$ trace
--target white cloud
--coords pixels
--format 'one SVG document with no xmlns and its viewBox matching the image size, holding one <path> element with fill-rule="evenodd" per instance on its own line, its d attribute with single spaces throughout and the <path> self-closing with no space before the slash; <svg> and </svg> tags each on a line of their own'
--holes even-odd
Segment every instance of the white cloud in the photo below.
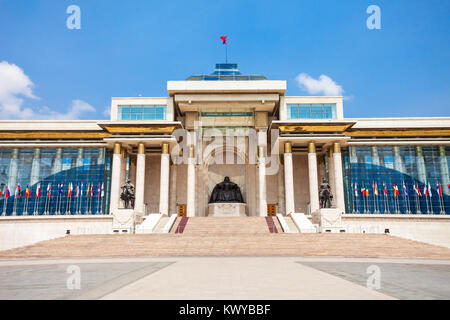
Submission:
<svg viewBox="0 0 450 320">
<path fill-rule="evenodd" d="M 322 95 L 329 96 L 341 96 L 344 92 L 343 88 L 334 81 L 329 77 L 325 75 L 320 75 L 319 79 L 315 79 L 309 75 L 305 73 L 300 73 L 296 78 L 298 84 L 301 89 L 306 91 L 310 94 Z"/>
<path fill-rule="evenodd" d="M 95 112 L 96 110 L 95 108 L 86 102 L 81 100 L 73 100 L 71 105 L 69 109 L 66 113 L 60 113 L 52 110 L 46 106 L 45 106 L 39 110 L 39 114 L 38 119 L 58 120 L 74 120 L 79 119 L 82 114 L 86 112 Z"/>
<path fill-rule="evenodd" d="M 23 106 L 25 99 L 39 99 L 32 91 L 34 84 L 21 68 L 14 64 L 11 64 L 3 60 L 0 64 L 0 119 L 39 120 L 39 119 L 58 120 L 66 120 L 79 119 L 82 114 L 86 112 L 96 112 L 95 108 L 86 102 L 79 100 L 73 100 L 69 110 L 65 113 L 57 112 L 45 106 L 41 108 L 36 112 L 31 108 Z"/>
<path fill-rule="evenodd" d="M 3 60 L 0 64 L 0 117 L 8 119 L 15 118 L 23 118 L 22 116 L 32 113 L 32 110 L 28 108 L 22 108 L 24 100 L 23 98 L 38 99 L 33 93 L 32 89 L 34 85 L 27 75 L 23 71 L 22 69 L 14 64 L 10 64 Z"/>
<path fill-rule="evenodd" d="M 111 116 L 111 108 L 112 107 L 109 106 L 105 107 L 105 108 L 103 112 L 103 116 L 104 116 L 109 119 Z"/>
</svg>

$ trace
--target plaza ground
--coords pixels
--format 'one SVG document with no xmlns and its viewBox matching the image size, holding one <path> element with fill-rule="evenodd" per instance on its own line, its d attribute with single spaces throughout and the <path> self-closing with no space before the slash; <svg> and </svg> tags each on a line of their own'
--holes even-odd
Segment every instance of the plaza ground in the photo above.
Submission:
<svg viewBox="0 0 450 320">
<path fill-rule="evenodd" d="M 450 299 L 450 260 L 316 257 L 158 257 L 141 258 L 120 258 L 4 260 L 0 261 L 0 299 L 195 299 L 371 299 Z M 80 267 L 81 285 L 80 290 L 68 290 L 66 283 L 70 275 L 67 268 L 74 265 Z M 374 265 L 380 267 L 380 289 L 376 290 L 367 288 L 367 268 Z"/>
</svg>

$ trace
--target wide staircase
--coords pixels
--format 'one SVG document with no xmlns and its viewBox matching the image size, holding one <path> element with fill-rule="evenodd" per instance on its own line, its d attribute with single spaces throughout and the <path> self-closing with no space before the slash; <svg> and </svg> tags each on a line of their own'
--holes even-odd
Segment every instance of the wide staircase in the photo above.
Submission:
<svg viewBox="0 0 450 320">
<path fill-rule="evenodd" d="M 254 234 L 265 234 L 282 232 L 281 226 L 276 218 L 267 217 L 190 217 L 185 220 L 186 221 L 183 233 L 178 227 L 182 220 L 182 218 L 178 218 L 171 230 L 171 233 L 181 233 L 188 235 L 194 235 L 196 234 L 203 235 L 240 234 L 245 234 L 249 235 Z M 275 228 L 270 228 L 268 222 L 272 220 Z"/>
</svg>

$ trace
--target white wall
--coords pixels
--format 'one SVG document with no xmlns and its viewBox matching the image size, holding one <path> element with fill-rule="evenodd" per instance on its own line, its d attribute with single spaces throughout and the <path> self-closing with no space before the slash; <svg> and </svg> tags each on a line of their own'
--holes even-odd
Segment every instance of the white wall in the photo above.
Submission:
<svg viewBox="0 0 450 320">
<path fill-rule="evenodd" d="M 289 120 L 298 120 L 296 119 L 287 119 L 287 104 L 336 104 L 336 120 L 341 120 L 344 118 L 343 113 L 343 97 L 337 96 L 336 97 L 332 96 L 287 96 L 280 98 L 280 120 L 284 121 Z M 319 121 L 323 121 L 327 119 L 317 119 Z M 297 119 L 300 121 L 306 119 Z"/>
<path fill-rule="evenodd" d="M 166 112 L 166 121 L 173 121 L 174 117 L 173 98 L 169 97 L 128 97 L 130 98 L 113 97 L 111 101 L 111 121 L 118 121 L 118 106 L 121 105 L 167 105 Z M 147 122 L 151 122 L 153 120 L 146 120 Z M 160 119 L 155 121 L 161 121 Z"/>
<path fill-rule="evenodd" d="M 42 241 L 61 237 L 66 235 L 66 230 L 70 230 L 70 234 L 74 235 L 79 234 L 108 234 L 112 233 L 112 216 L 75 216 L 67 217 L 63 216 L 51 217 L 39 216 L 35 217 L 31 216 L 29 217 L 4 217 L 0 218 L 0 250 L 5 250 L 33 244 Z"/>
<path fill-rule="evenodd" d="M 436 245 L 444 246 L 450 248 L 450 216 L 438 216 L 432 217 L 428 216 L 408 215 L 403 215 L 399 217 L 395 217 L 387 215 L 353 215 L 347 214 L 342 217 L 342 222 L 348 233 L 361 233 L 365 230 L 365 233 L 384 233 L 385 229 L 389 229 L 391 235 Z"/>
</svg>

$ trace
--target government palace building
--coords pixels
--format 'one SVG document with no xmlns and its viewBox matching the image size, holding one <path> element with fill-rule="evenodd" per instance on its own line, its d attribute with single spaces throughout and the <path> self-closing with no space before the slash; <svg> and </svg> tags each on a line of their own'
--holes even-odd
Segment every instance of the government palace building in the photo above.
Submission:
<svg viewBox="0 0 450 320">
<path fill-rule="evenodd" d="M 194 219 L 219 223 L 224 218 L 251 222 L 257 219 L 265 220 L 269 231 L 296 233 L 384 233 L 450 247 L 450 117 L 416 118 L 344 118 L 344 102 L 342 96 L 285 96 L 287 85 L 285 80 L 270 80 L 260 75 L 247 75 L 239 72 L 237 64 L 216 64 L 213 74 L 193 75 L 182 81 L 167 81 L 167 97 L 112 97 L 111 102 L 111 115 L 109 120 L 30 121 L 0 120 L 0 251 L 70 234 L 182 233 Z"/>
</svg>

